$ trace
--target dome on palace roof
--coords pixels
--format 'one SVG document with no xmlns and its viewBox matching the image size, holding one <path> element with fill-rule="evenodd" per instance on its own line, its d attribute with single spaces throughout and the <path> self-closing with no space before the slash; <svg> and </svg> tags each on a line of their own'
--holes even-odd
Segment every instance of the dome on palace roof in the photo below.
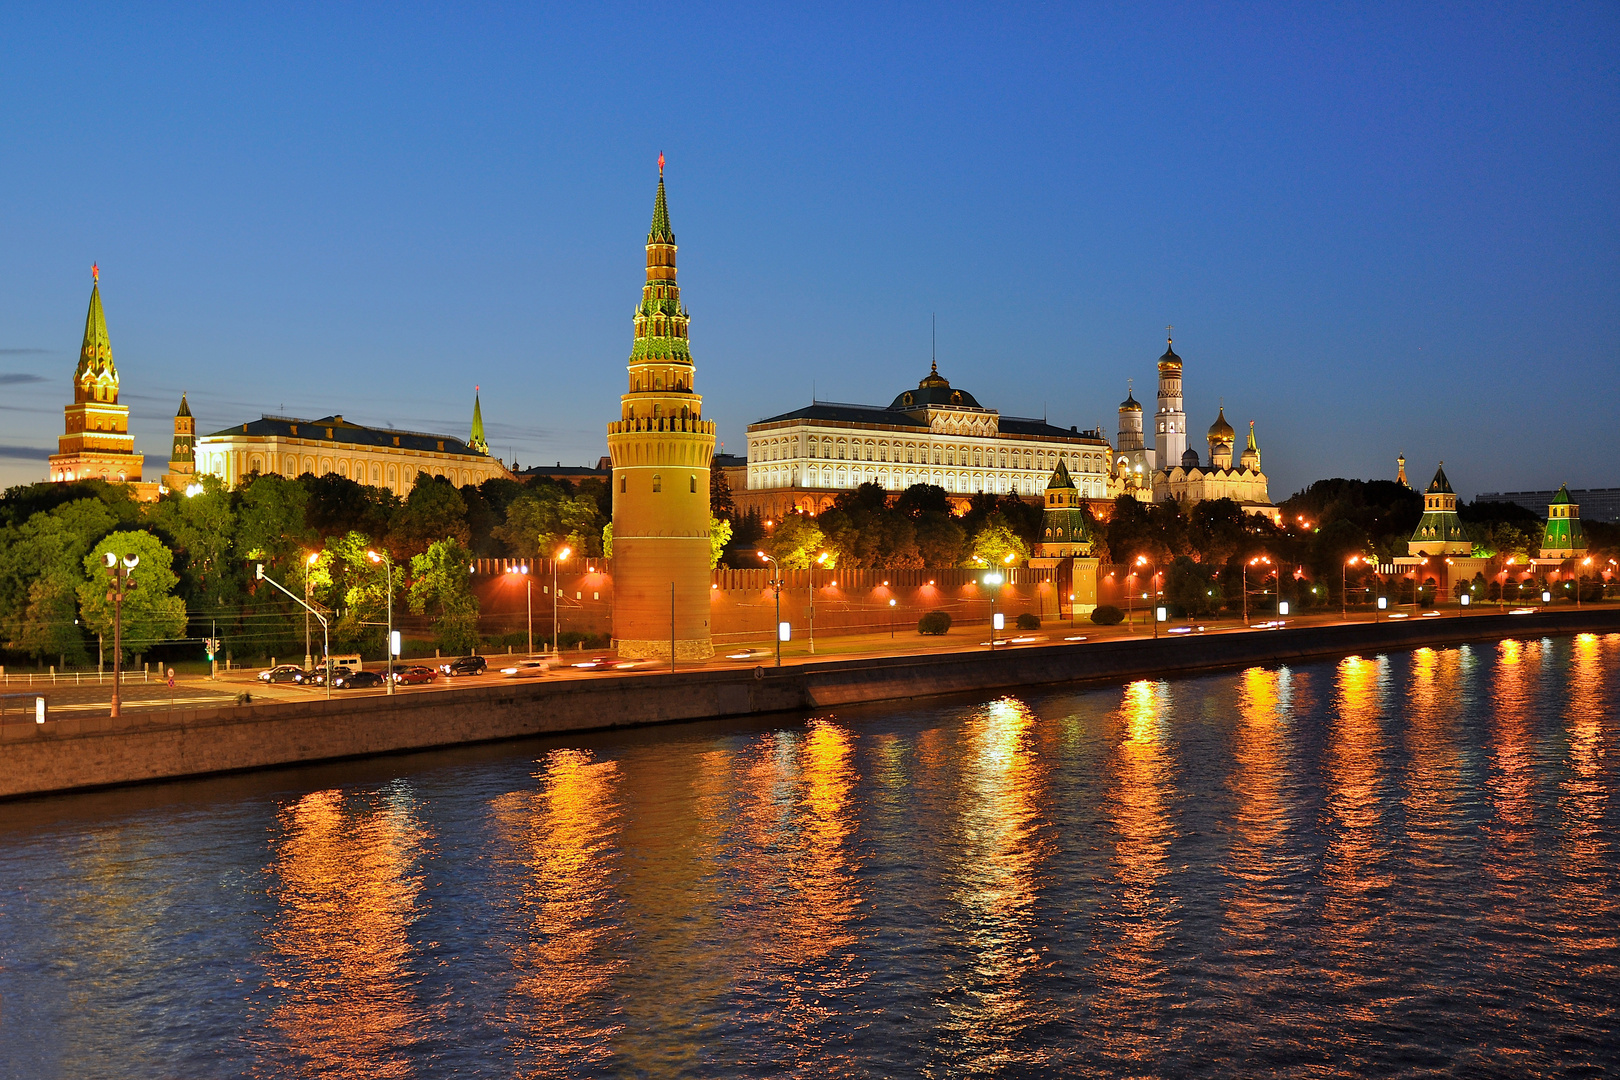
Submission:
<svg viewBox="0 0 1620 1080">
<path fill-rule="evenodd" d="M 890 410 L 903 411 L 930 406 L 954 406 L 978 409 L 982 407 L 970 393 L 957 389 L 952 389 L 948 381 L 937 372 L 937 364 L 933 364 L 929 374 L 920 381 L 916 391 L 904 391 L 893 400 Z"/>
</svg>

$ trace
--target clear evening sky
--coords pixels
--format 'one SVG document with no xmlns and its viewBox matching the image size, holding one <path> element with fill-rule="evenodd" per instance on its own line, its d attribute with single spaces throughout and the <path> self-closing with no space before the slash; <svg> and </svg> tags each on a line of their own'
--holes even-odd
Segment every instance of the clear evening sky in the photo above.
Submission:
<svg viewBox="0 0 1620 1080">
<path fill-rule="evenodd" d="M 99 262 L 110 338 L 150 480 L 164 471 L 174 410 L 184 389 L 203 433 L 278 411 L 465 435 L 478 383 L 493 450 L 509 462 L 594 464 L 622 392 L 660 151 L 664 154 L 700 391 L 729 451 L 741 453 L 748 422 L 820 399 L 883 404 L 928 371 L 930 313 L 937 313 L 940 372 L 1002 412 L 1112 431 L 1128 378 L 1150 410 L 1166 322 L 1186 363 L 1188 421 L 1197 447 L 1222 398 L 1234 425 L 1255 419 L 1276 500 L 1323 476 L 1392 477 L 1397 451 L 1422 482 L 1442 457 L 1458 491 L 1620 484 L 1616 392 L 1620 387 L 1620 9 L 1611 3 L 1432 7 L 1400 5 L 938 7 L 410 7 L 391 5 L 7 5 L 0 38 L 0 486 L 42 479 L 70 394 L 94 262 Z"/>
</svg>

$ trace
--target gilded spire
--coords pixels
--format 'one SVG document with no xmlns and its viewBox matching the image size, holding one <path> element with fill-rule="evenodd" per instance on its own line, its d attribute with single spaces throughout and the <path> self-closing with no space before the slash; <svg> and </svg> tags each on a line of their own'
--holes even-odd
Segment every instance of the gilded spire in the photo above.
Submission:
<svg viewBox="0 0 1620 1080">
<path fill-rule="evenodd" d="M 660 158 L 660 172 L 653 217 L 647 243 L 675 244 L 675 240 L 669 218 L 663 174 L 663 157 L 661 153 Z"/>
<path fill-rule="evenodd" d="M 183 392 L 181 402 L 176 417 L 191 417 L 192 414 L 189 408 L 185 392 Z"/>
<path fill-rule="evenodd" d="M 646 245 L 647 274 L 642 301 L 635 314 L 635 336 L 630 362 L 660 361 L 691 364 L 688 342 L 688 314 L 680 302 L 680 291 L 677 283 L 676 244 L 670 221 L 661 161 L 653 218 Z"/>
<path fill-rule="evenodd" d="M 88 311 L 76 378 L 82 378 L 87 372 L 93 376 L 104 374 L 116 376 L 112 353 L 101 300 L 99 295 L 98 268 L 93 266 L 95 276 Z"/>
<path fill-rule="evenodd" d="M 479 387 L 475 385 L 475 402 L 468 445 L 477 452 L 487 455 L 489 452 L 481 412 L 481 405 L 479 395 Z"/>
</svg>

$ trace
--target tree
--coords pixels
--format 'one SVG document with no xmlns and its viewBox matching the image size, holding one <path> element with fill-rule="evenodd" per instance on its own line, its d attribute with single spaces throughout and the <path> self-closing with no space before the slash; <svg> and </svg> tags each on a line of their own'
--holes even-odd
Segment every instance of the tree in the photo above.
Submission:
<svg viewBox="0 0 1620 1080">
<path fill-rule="evenodd" d="M 578 554 L 588 556 L 602 554 L 601 543 L 603 520 L 595 499 L 588 495 L 569 496 L 560 486 L 544 484 L 518 495 L 508 508 L 506 522 L 494 531 L 517 558 L 549 557 L 565 544 Z"/>
<path fill-rule="evenodd" d="M 921 567 L 922 559 L 917 547 L 915 524 L 911 519 L 888 506 L 886 492 L 875 483 L 864 483 L 835 497 L 833 506 L 820 516 L 819 522 L 827 547 L 837 554 L 839 565 L 854 568 L 894 568 Z"/>
<path fill-rule="evenodd" d="M 467 524 L 467 506 L 456 487 L 447 479 L 419 473 L 403 505 L 392 519 L 389 535 L 389 547 L 403 558 L 425 552 L 436 540 L 455 539 L 464 549 L 470 542 L 470 531 Z"/>
<path fill-rule="evenodd" d="M 949 497 L 943 488 L 932 484 L 915 484 L 903 491 L 895 501 L 894 507 L 896 511 L 914 519 L 919 519 L 926 514 L 932 513 L 950 515 L 952 507 Z"/>
<path fill-rule="evenodd" d="M 314 544 L 314 533 L 306 525 L 307 489 L 297 481 L 273 474 L 249 476 L 238 491 L 235 551 L 240 559 L 256 562 L 279 563 Z"/>
<path fill-rule="evenodd" d="M 718 566 L 725 547 L 732 537 L 732 525 L 729 519 L 711 515 L 711 559 L 710 566 L 711 570 Z"/>
<path fill-rule="evenodd" d="M 180 579 L 172 570 L 172 553 L 156 536 L 146 531 L 117 531 L 103 538 L 82 561 L 84 577 L 77 589 L 84 620 L 91 631 L 101 633 L 108 648 L 114 639 L 114 603 L 109 597 L 111 579 L 102 556 L 110 552 L 121 560 L 132 554 L 140 559 L 133 572 L 134 586 L 127 591 L 122 606 L 122 645 L 127 654 L 143 652 L 151 645 L 179 636 L 186 630 L 187 616 L 184 600 L 172 594 Z"/>
<path fill-rule="evenodd" d="M 182 595 L 191 609 L 202 612 L 240 604 L 242 592 L 238 563 L 233 557 L 233 545 L 238 527 L 231 496 L 217 476 L 204 474 L 197 479 L 202 490 L 192 495 L 171 492 L 148 511 L 148 521 L 168 541 L 178 560 Z"/>
<path fill-rule="evenodd" d="M 952 568 L 960 565 L 965 557 L 967 538 L 966 531 L 959 522 L 948 514 L 927 511 L 920 514 L 916 519 L 915 528 L 916 545 L 924 566 L 930 568 Z"/>
<path fill-rule="evenodd" d="M 471 588 L 471 555 L 459 540 L 451 538 L 433 541 L 424 553 L 413 556 L 411 563 L 412 583 L 407 597 L 412 614 L 429 616 L 432 620 L 436 642 L 442 650 L 455 654 L 468 653 L 477 646 L 478 601 Z"/>
<path fill-rule="evenodd" d="M 335 473 L 328 473 L 318 477 L 308 474 L 301 476 L 298 481 L 307 490 L 306 520 L 311 529 L 323 538 L 359 532 L 371 535 L 383 535 L 400 502 L 387 488 L 368 486 Z"/>
<path fill-rule="evenodd" d="M 816 520 L 805 515 L 789 514 L 760 542 L 759 547 L 773 557 L 782 569 L 807 569 L 814 565 L 836 565 L 836 556 L 831 556 L 824 562 L 815 562 L 826 540 Z"/>
<path fill-rule="evenodd" d="M 990 516 L 972 538 L 965 566 L 988 565 L 996 567 L 1013 566 L 1028 559 L 1030 547 L 998 512 Z"/>
<path fill-rule="evenodd" d="M 736 509 L 729 483 L 724 471 L 716 462 L 711 461 L 711 476 L 710 487 L 711 513 L 729 520 L 735 516 Z"/>
<path fill-rule="evenodd" d="M 35 513 L 19 526 L 0 529 L 0 635 L 6 647 L 43 660 L 54 656 L 78 663 L 84 659 L 83 631 L 77 621 L 77 590 L 82 578 L 81 562 L 91 547 L 119 524 L 114 509 L 97 496 L 58 505 L 49 511 Z"/>
</svg>

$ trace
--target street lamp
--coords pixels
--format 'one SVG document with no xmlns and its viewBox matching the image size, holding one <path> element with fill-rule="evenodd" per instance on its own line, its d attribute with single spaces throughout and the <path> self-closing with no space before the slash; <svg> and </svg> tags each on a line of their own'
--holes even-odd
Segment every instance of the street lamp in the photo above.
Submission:
<svg viewBox="0 0 1620 1080">
<path fill-rule="evenodd" d="M 557 582 L 557 566 L 559 562 L 568 558 L 571 553 L 571 549 L 565 546 L 556 553 L 552 560 L 553 579 L 551 591 L 553 598 L 553 636 L 552 641 L 554 658 L 560 662 L 560 651 Z"/>
<path fill-rule="evenodd" d="M 816 589 L 815 571 L 817 567 L 823 567 L 831 555 L 830 551 L 823 551 L 814 559 L 815 565 L 810 567 L 810 584 L 809 597 L 810 601 L 807 607 L 807 612 L 809 624 L 809 651 L 810 655 L 815 655 L 814 640 L 814 616 Z"/>
<path fill-rule="evenodd" d="M 761 550 L 757 552 L 761 559 L 769 563 L 772 567 L 773 577 L 770 583 L 773 588 L 775 597 L 775 623 L 777 628 L 775 648 L 776 654 L 776 666 L 781 667 L 781 643 L 782 639 L 780 628 L 782 623 L 780 605 L 781 592 L 783 581 L 780 575 L 780 566 L 776 559 Z"/>
<path fill-rule="evenodd" d="M 896 599 L 891 597 L 888 601 L 891 617 L 891 640 L 895 639 L 895 608 L 897 603 Z"/>
<path fill-rule="evenodd" d="M 114 606 L 114 684 L 112 694 L 110 715 L 115 718 L 121 716 L 121 607 L 128 591 L 136 586 L 132 573 L 139 562 L 139 555 L 129 554 L 122 557 L 113 552 L 106 552 L 103 557 L 105 565 L 112 579 L 112 587 L 107 594 Z"/>
<path fill-rule="evenodd" d="M 1246 572 L 1248 567 L 1263 564 L 1270 565 L 1271 561 L 1268 556 L 1260 555 L 1247 560 L 1242 567 L 1243 613 L 1244 626 L 1248 626 L 1248 596 L 1246 580 Z"/>
<path fill-rule="evenodd" d="M 1144 556 L 1139 555 L 1136 560 L 1136 565 L 1151 567 L 1149 597 L 1151 601 L 1150 606 L 1150 617 L 1153 627 L 1153 636 L 1157 639 L 1158 615 L 1158 592 L 1156 583 L 1157 571 L 1156 563 L 1150 561 Z"/>
<path fill-rule="evenodd" d="M 308 600 L 310 600 L 312 584 L 310 578 L 310 569 L 318 562 L 320 552 L 308 553 L 305 564 L 304 579 L 304 590 L 306 605 L 305 620 L 306 651 L 304 658 L 304 669 L 309 672 L 313 667 L 311 652 L 311 645 Z"/>
<path fill-rule="evenodd" d="M 1357 565 L 1363 561 L 1360 555 L 1351 556 L 1342 568 L 1341 579 L 1341 621 L 1347 621 L 1347 570 L 1350 565 Z"/>
<path fill-rule="evenodd" d="M 508 574 L 520 574 L 524 576 L 526 596 L 527 653 L 532 657 L 533 653 L 532 612 L 532 577 L 526 564 L 521 564 L 508 570 Z"/>
<path fill-rule="evenodd" d="M 367 557 L 374 563 L 384 564 L 387 574 L 387 637 L 385 650 L 387 654 L 387 670 L 386 693 L 391 696 L 394 692 L 393 661 L 392 597 L 392 562 L 386 551 L 380 554 L 373 550 L 367 550 Z"/>
<path fill-rule="evenodd" d="M 984 575 L 982 580 L 990 592 L 991 633 L 990 640 L 990 650 L 994 651 L 996 644 L 997 615 L 995 611 L 995 603 L 998 587 L 1005 581 L 1002 573 L 998 571 L 993 571 Z"/>
<path fill-rule="evenodd" d="M 323 628 L 323 647 L 325 655 L 325 678 L 323 683 L 326 690 L 326 696 L 330 699 L 332 678 L 328 620 L 324 615 L 314 609 L 278 582 L 266 575 L 262 563 L 257 563 L 255 579 L 265 581 L 304 607 L 307 613 L 314 615 Z"/>
</svg>

